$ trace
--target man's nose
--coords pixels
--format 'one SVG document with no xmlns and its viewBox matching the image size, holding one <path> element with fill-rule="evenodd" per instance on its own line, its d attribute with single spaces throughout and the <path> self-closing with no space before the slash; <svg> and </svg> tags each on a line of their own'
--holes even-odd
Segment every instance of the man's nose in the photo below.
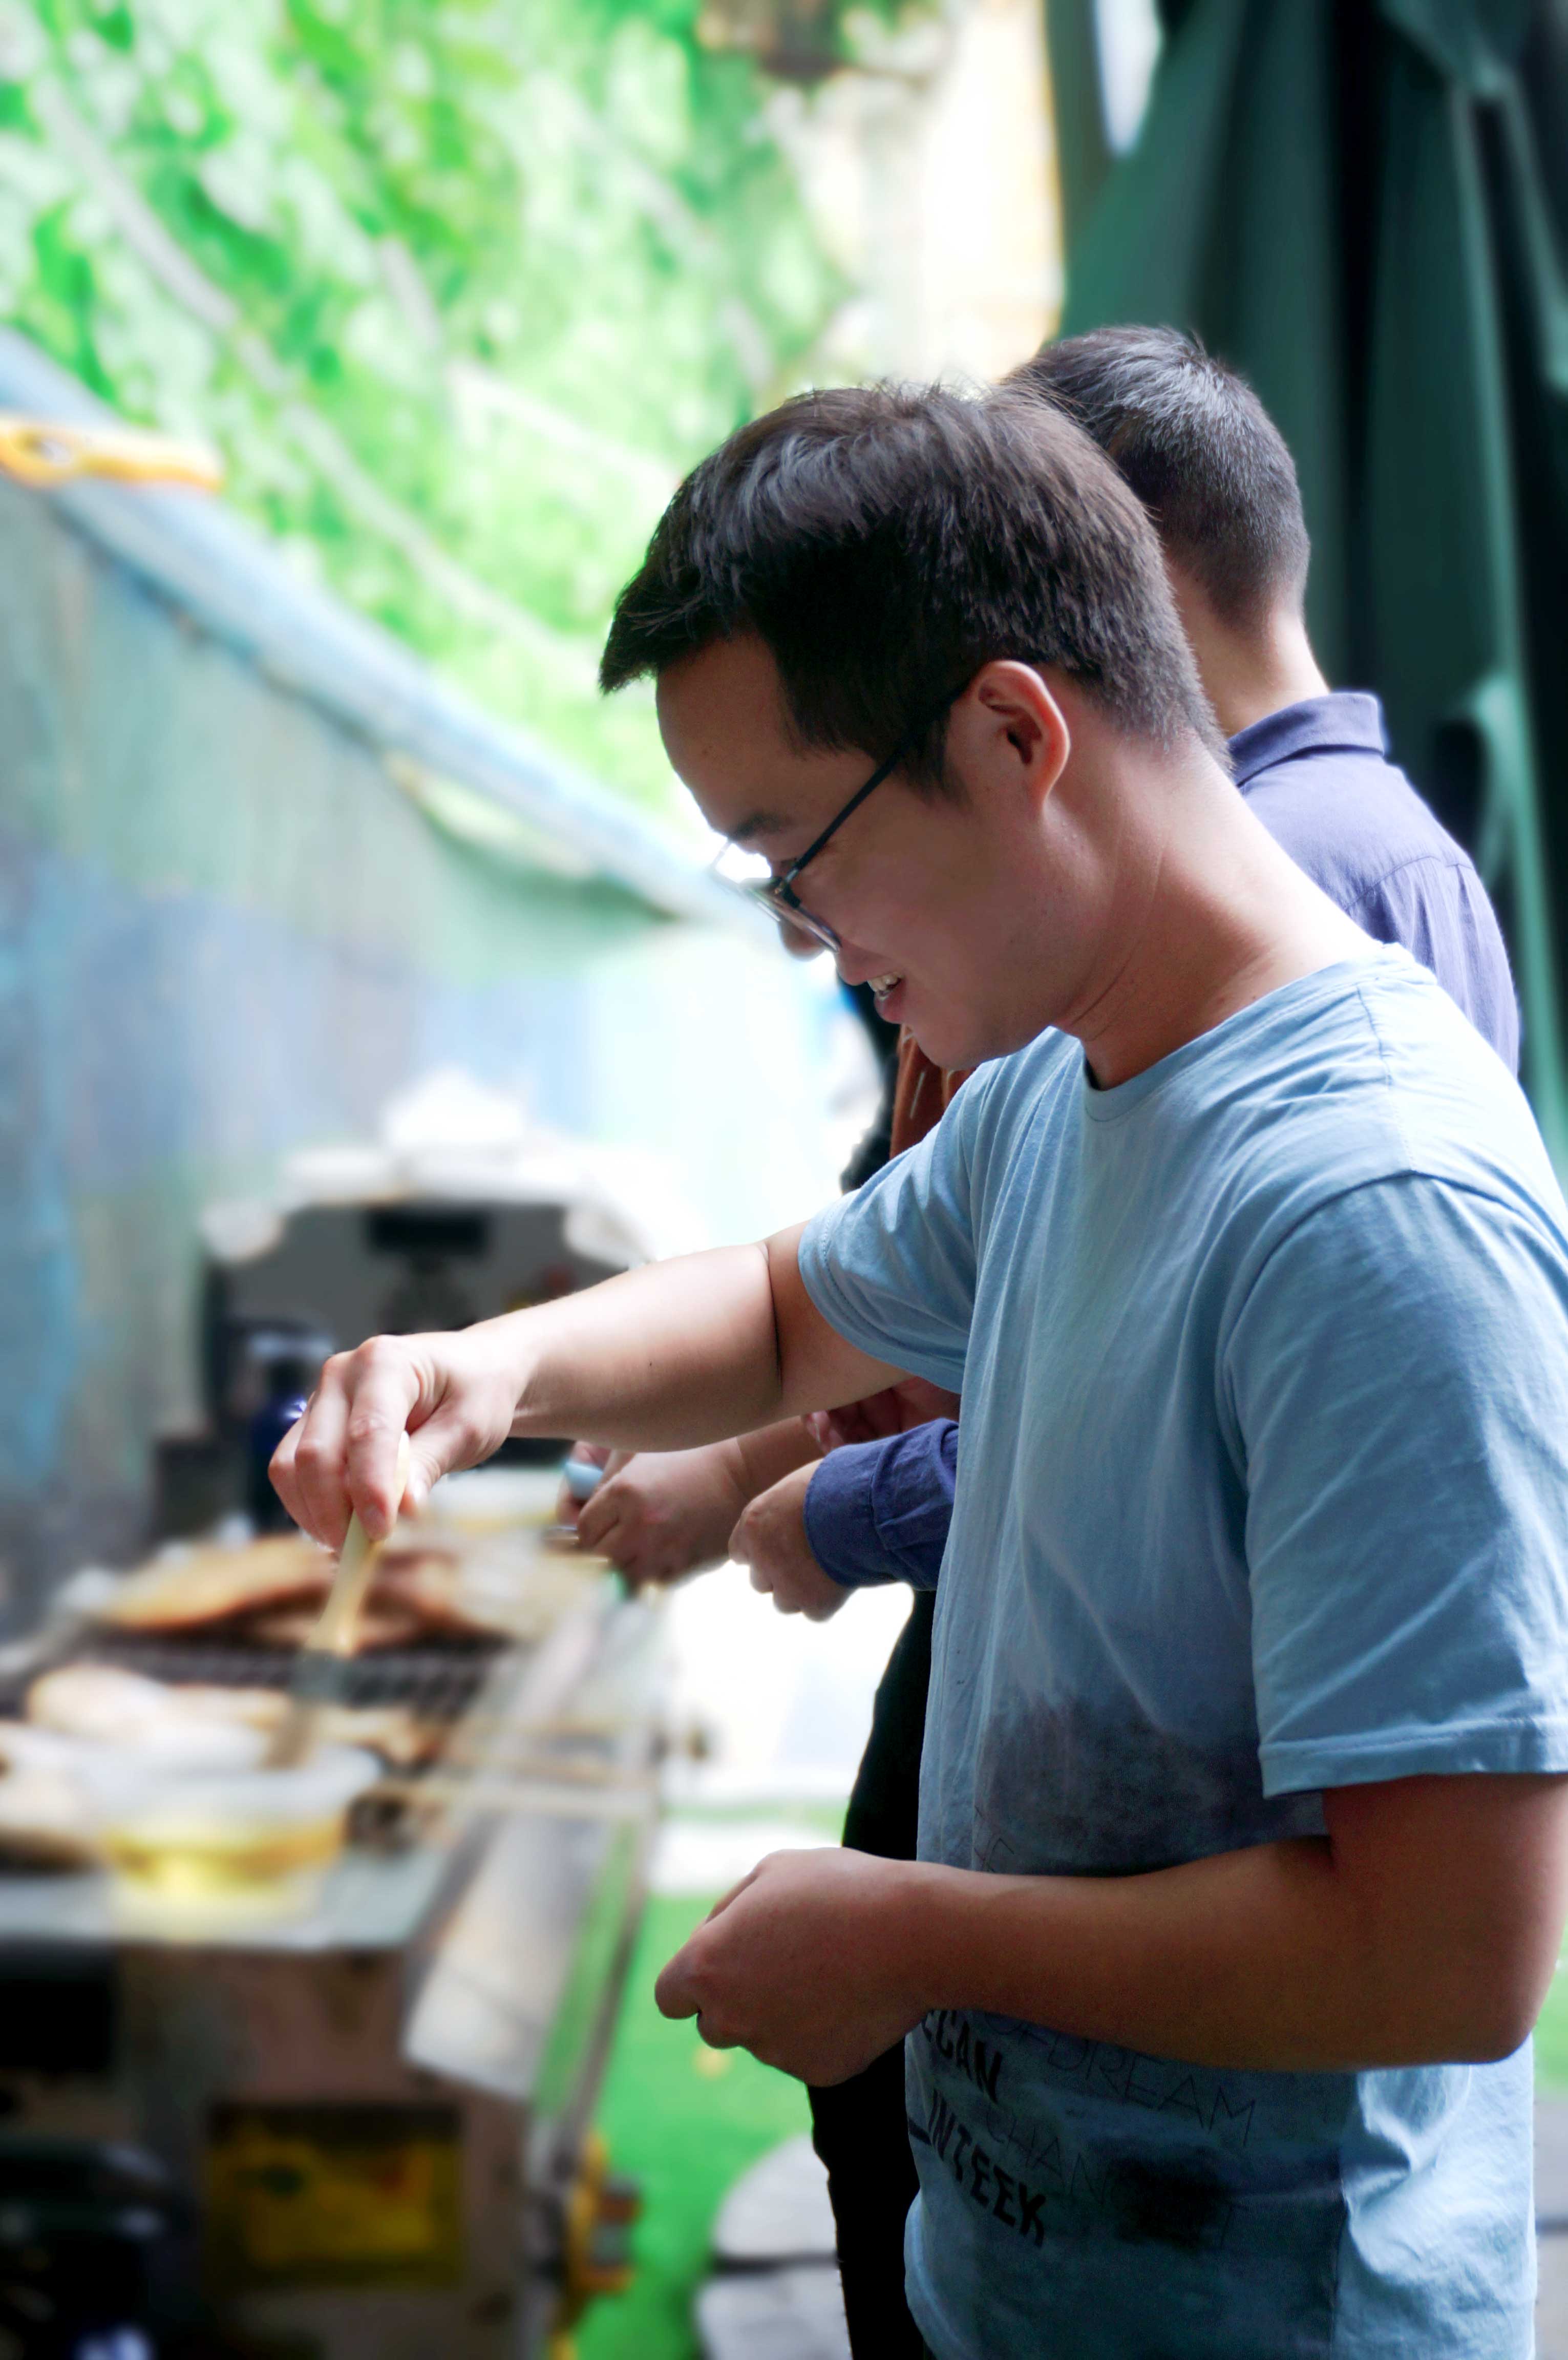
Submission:
<svg viewBox="0 0 1568 2360">
<path fill-rule="evenodd" d="M 799 959 L 809 959 L 819 956 L 829 947 L 821 938 L 791 923 L 789 919 L 781 915 L 777 922 L 781 945 L 790 956 Z"/>
<path fill-rule="evenodd" d="M 852 943 L 841 941 L 834 954 L 836 970 L 842 982 L 852 987 L 869 981 L 871 978 L 887 971 L 888 962 L 866 953 Z"/>
</svg>

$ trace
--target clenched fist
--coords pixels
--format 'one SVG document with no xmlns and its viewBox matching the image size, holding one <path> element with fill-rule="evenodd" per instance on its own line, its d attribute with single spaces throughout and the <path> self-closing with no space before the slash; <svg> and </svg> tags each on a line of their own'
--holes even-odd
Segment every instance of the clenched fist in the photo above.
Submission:
<svg viewBox="0 0 1568 2360">
<path fill-rule="evenodd" d="M 510 1433 L 528 1363 L 527 1349 L 517 1321 L 502 1318 L 477 1324 L 459 1333 L 372 1338 L 354 1350 L 333 1355 L 325 1364 L 306 1411 L 284 1437 L 271 1461 L 272 1481 L 290 1515 L 301 1528 L 330 1547 L 342 1547 L 351 1513 L 357 1512 L 372 1538 L 385 1538 L 396 1522 L 400 1499 L 413 1511 L 422 1506 L 435 1482 L 448 1471 L 474 1467 L 491 1456 Z M 407 1491 L 395 1481 L 399 1442 L 407 1429 L 411 1447 Z"/>
<path fill-rule="evenodd" d="M 862 2070 L 917 2024 L 929 2003 L 920 1941 L 926 1893 L 950 1873 L 920 1863 L 887 1861 L 836 1847 L 770 1854 L 722 1901 L 662 1971 L 656 1985 L 656 2003 L 667 2017 L 696 2016 L 698 2032 L 711 2047 L 745 2047 L 763 2061 L 817 2085 L 833 2084 Z"/>
<path fill-rule="evenodd" d="M 592 1497 L 579 1506 L 563 1492 L 559 1510 L 561 1521 L 574 1525 L 582 1546 L 607 1558 L 634 1585 L 668 1583 L 724 1561 L 732 1527 L 746 1501 L 735 1444 L 720 1444 L 686 1451 L 629 1454 L 593 1452 L 578 1444 L 577 1452 L 603 1459 L 606 1471 Z"/>
<path fill-rule="evenodd" d="M 804 1510 L 806 1493 L 816 1467 L 814 1462 L 797 1469 L 749 1502 L 729 1537 L 729 1553 L 735 1561 L 749 1566 L 752 1587 L 773 1597 L 776 1607 L 783 1613 L 801 1613 L 816 1622 L 827 1620 L 846 1601 L 852 1591 L 827 1574 L 813 1555 L 806 1531 Z"/>
</svg>

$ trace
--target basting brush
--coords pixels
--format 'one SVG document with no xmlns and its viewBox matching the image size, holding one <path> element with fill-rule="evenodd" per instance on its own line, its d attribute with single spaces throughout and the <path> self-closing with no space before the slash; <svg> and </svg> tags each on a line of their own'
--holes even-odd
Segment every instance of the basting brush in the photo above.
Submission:
<svg viewBox="0 0 1568 2360">
<path fill-rule="evenodd" d="M 311 1633 L 299 1653 L 289 1681 L 288 1710 L 267 1747 L 263 1767 L 292 1768 L 307 1759 L 315 1747 L 323 1713 L 346 1700 L 347 1672 L 359 1613 L 372 1581 L 383 1543 L 371 1540 L 356 1513 L 353 1513 L 326 1600 Z M 399 1439 L 395 1484 L 399 1509 L 408 1480 L 410 1445 L 406 1431 Z"/>
</svg>

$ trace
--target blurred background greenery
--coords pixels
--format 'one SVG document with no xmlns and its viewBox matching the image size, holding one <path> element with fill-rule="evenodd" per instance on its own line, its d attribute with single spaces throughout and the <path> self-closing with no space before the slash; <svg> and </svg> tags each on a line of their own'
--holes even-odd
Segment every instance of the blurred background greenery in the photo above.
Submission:
<svg viewBox="0 0 1568 2360">
<path fill-rule="evenodd" d="M 277 536 L 297 567 L 394 629 L 460 684 L 637 797 L 663 803 L 667 779 L 647 698 L 597 704 L 593 670 L 609 606 L 681 473 L 741 420 L 811 378 L 916 359 L 866 315 L 844 141 L 867 163 L 863 121 L 844 126 L 844 79 L 872 86 L 884 145 L 951 75 L 964 16 L 936 0 L 798 0 L 783 7 L 731 0 L 11 0 L 0 11 L 0 311 L 130 419 L 214 441 L 230 468 L 228 497 Z M 1046 322 L 1044 202 L 1025 234 L 1041 253 L 1018 350 Z M 885 225 L 859 224 L 878 250 L 870 276 L 889 268 Z M 905 207 L 900 248 L 919 243 L 918 208 Z M 1043 125 L 1043 74 L 1026 105 Z"/>
<path fill-rule="evenodd" d="M 1379 688 L 1400 759 L 1476 855 L 1504 915 L 1525 1004 L 1527 1081 L 1560 1165 L 1568 1170 L 1568 1065 L 1559 971 L 1568 898 L 1563 672 L 1568 487 L 1568 19 L 1562 0 L 0 0 L 0 314 L 126 417 L 220 447 L 230 501 L 266 530 L 298 572 L 390 628 L 454 683 L 677 828 L 695 825 L 670 784 L 646 694 L 599 704 L 593 669 L 611 604 L 681 474 L 735 424 L 801 385 L 886 373 L 994 377 L 1065 324 L 1148 317 L 1190 324 L 1252 376 L 1297 452 L 1314 542 L 1313 626 L 1336 680 Z M 317 873 L 376 897 L 352 827 L 317 840 L 310 778 L 276 800 L 299 869 L 272 933 L 250 932 L 254 859 L 242 821 L 216 829 L 206 741 L 190 732 L 177 806 L 194 838 L 223 836 L 211 937 L 100 987 L 83 950 L 24 950 L 17 976 L 89 975 L 91 1010 L 153 1007 L 144 978 L 201 977 L 191 1038 L 234 1043 L 159 1096 L 169 1043 L 121 1055 L 126 1104 L 205 1108 L 222 1071 L 267 1154 L 279 1154 L 354 1089 L 310 1103 L 283 1072 L 269 1128 L 253 1120 L 274 998 L 295 974 L 332 1011 L 331 1079 L 361 1090 L 419 1034 L 389 986 L 373 1009 L 361 977 L 397 967 L 383 936 L 315 920 Z M 686 2355 L 714 2206 L 740 2169 L 805 2120 L 801 2092 L 746 2057 L 721 2060 L 653 2008 L 651 1975 L 712 1896 L 662 1891 L 648 1915 L 601 2114 L 617 2160 L 647 2186 L 637 2284 L 590 2315 L 582 2348 L 595 2360 Z M 596 1015 L 545 993 L 457 1003 L 445 973 L 416 973 L 406 992 L 476 1065 L 505 1042 L 549 1120 L 640 1135 L 653 1117 L 623 1076 L 642 1065 L 711 1164 L 693 1110 L 713 1098 L 761 1171 L 776 1161 L 731 1098 L 748 1063 L 797 1125 L 758 1009 L 804 1028 L 793 972 L 738 997 L 735 950 L 720 992 L 697 963 L 659 1000 L 607 966 Z M 11 1229 L 51 1284 L 58 1238 L 148 1235 L 145 1166 L 117 1142 L 89 1176 L 126 1228 L 114 1230 L 71 1161 L 71 1191 L 8 1199 Z M 83 945 L 145 919 L 149 943 L 201 912 L 175 866 L 103 902 L 50 839 L 37 855 L 38 908 L 81 912 Z M 169 1238 L 240 1161 L 211 1111 L 187 1180 L 156 1166 Z M 1558 1977 L 1536 2040 L 1542 2088 L 1568 2093 L 1568 1976 Z M 102 752 L 103 849 L 123 810 L 139 857 L 147 814 Z M 489 880 L 497 935 L 535 957 L 539 912 Z M 20 1088 L 0 1158 L 26 1175 L 46 1130 Z M 643 1019 L 673 1044 L 614 1068 L 594 1044 Z M 38 1323 L 10 1320 L 26 1348 L 16 1397 L 38 1396 Z M 225 1000 L 217 946 L 267 982 Z M 424 903 L 405 946 L 440 967 Z M 463 886 L 452 934 L 480 937 Z M 116 1267 L 126 1339 L 144 1340 Z M 45 603 L 19 575 L 16 611 Z"/>
</svg>

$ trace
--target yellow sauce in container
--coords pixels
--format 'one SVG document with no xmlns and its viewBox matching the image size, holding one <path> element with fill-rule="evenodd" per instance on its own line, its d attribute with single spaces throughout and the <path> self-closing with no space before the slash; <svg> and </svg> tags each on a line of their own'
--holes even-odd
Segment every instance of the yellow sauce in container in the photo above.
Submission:
<svg viewBox="0 0 1568 2360">
<path fill-rule="evenodd" d="M 294 1915 L 309 1907 L 344 1843 L 349 1804 L 380 1775 L 375 1757 L 351 1749 L 328 1747 L 296 1767 L 208 1770 L 126 1762 L 116 1790 L 103 1797 L 99 1826 L 99 1849 L 115 1881 L 116 1900 L 134 1915 Z"/>
</svg>

